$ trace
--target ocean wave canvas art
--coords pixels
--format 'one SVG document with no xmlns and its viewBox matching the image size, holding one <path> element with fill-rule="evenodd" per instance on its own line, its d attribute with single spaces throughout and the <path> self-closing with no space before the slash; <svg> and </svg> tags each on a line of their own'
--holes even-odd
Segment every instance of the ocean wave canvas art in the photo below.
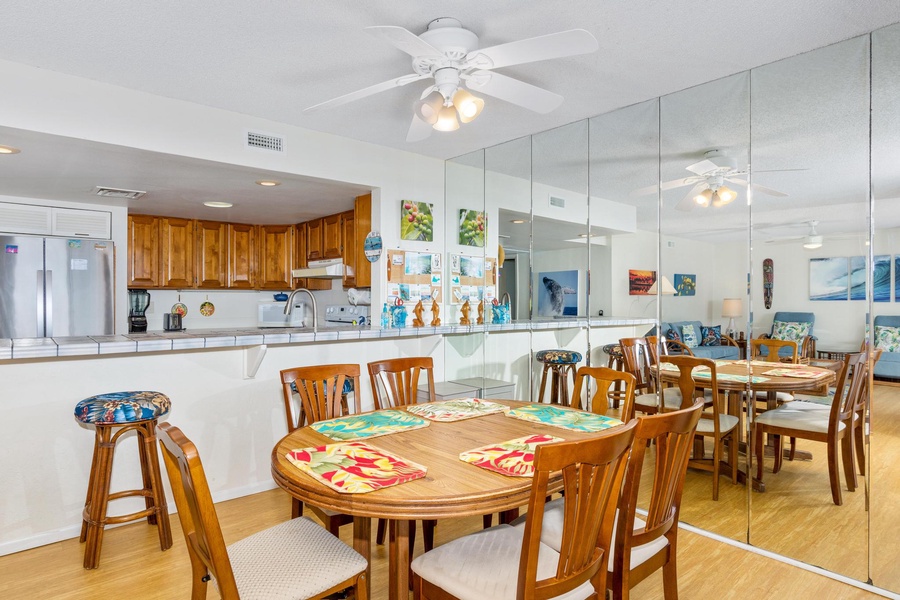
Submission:
<svg viewBox="0 0 900 600">
<path fill-rule="evenodd" d="M 809 300 L 814 301 L 824 301 L 847 300 L 849 291 L 849 261 L 847 257 L 839 257 L 835 258 L 812 258 L 809 262 Z"/>
<path fill-rule="evenodd" d="M 875 255 L 872 272 L 873 290 L 873 301 L 878 302 L 889 302 L 891 298 L 891 255 Z M 866 290 L 867 281 L 866 260 L 864 256 L 850 257 L 849 274 L 850 300 L 866 300 Z"/>
</svg>

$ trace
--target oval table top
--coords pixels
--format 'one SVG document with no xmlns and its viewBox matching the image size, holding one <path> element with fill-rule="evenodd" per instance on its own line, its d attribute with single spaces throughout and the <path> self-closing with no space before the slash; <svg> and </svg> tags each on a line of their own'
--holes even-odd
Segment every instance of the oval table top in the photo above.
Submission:
<svg viewBox="0 0 900 600">
<path fill-rule="evenodd" d="M 732 379 L 732 376 L 748 376 L 748 364 L 752 375 L 761 379 L 749 382 L 750 390 L 759 392 L 771 391 L 823 393 L 829 385 L 835 382 L 836 374 L 834 370 L 810 365 L 760 361 L 734 360 L 736 361 L 720 361 L 716 367 L 718 388 L 722 391 L 745 391 L 749 385 L 747 379 Z M 783 369 L 798 373 L 815 373 L 816 377 L 803 377 L 784 375 L 765 374 L 776 369 Z M 664 382 L 678 382 L 679 371 L 662 369 L 660 379 Z M 695 382 L 701 386 L 707 379 L 694 375 Z"/>
<path fill-rule="evenodd" d="M 341 493 L 312 478 L 289 462 L 286 455 L 289 451 L 337 442 L 308 427 L 295 430 L 277 443 L 272 454 L 272 475 L 278 485 L 303 502 L 355 516 L 378 517 L 393 519 L 431 519 L 486 514 L 515 508 L 527 504 L 531 489 L 532 478 L 506 476 L 459 460 L 459 453 L 541 432 L 566 440 L 576 440 L 599 435 L 554 427 L 510 417 L 501 412 L 453 422 L 430 421 L 427 427 L 358 440 L 428 468 L 424 478 L 366 493 Z M 489 400 L 512 407 L 530 405 L 519 400 Z"/>
</svg>

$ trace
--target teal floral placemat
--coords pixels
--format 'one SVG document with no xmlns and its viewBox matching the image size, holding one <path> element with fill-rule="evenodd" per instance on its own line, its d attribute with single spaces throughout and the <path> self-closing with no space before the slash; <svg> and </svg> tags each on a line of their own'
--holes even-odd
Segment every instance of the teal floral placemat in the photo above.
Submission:
<svg viewBox="0 0 900 600">
<path fill-rule="evenodd" d="M 311 428 L 331 439 L 341 441 L 375 437 L 429 426 L 429 421 L 410 414 L 403 410 L 381 410 L 375 412 L 332 419 L 314 423 Z"/>
<path fill-rule="evenodd" d="M 747 375 L 731 374 L 717 374 L 717 381 L 730 381 L 747 383 L 748 379 L 752 383 L 761 383 L 770 380 L 767 377 L 753 376 L 751 380 Z M 694 377 L 701 378 L 711 379 L 711 371 L 695 371 L 693 374 Z"/>
<path fill-rule="evenodd" d="M 568 408 L 546 405 L 528 405 L 508 411 L 507 416 L 543 424 L 554 427 L 585 432 L 595 432 L 624 424 L 620 420 L 613 418 Z"/>
</svg>

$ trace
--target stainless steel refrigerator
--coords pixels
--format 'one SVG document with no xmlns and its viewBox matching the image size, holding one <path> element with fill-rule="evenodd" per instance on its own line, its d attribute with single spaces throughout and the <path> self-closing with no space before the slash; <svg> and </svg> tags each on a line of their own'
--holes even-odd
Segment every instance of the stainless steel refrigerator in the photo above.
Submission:
<svg viewBox="0 0 900 600">
<path fill-rule="evenodd" d="M 0 338 L 20 338 L 105 335 L 114 333 L 114 244 L 110 241 L 38 237 L 0 234 Z"/>
</svg>

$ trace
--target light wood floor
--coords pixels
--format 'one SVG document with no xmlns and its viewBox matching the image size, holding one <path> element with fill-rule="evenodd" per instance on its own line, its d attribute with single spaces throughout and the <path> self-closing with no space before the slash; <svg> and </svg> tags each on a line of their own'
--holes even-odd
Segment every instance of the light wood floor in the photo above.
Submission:
<svg viewBox="0 0 900 600">
<path fill-rule="evenodd" d="M 107 530 L 103 544 L 100 568 L 91 572 L 81 569 L 83 547 L 76 538 L 0 558 L 0 596 L 6 600 L 79 599 L 173 600 L 190 597 L 190 567 L 182 535 L 176 516 L 173 521 L 174 547 L 166 552 L 159 551 L 154 527 L 139 523 Z M 679 535 L 679 596 L 685 600 L 782 598 L 796 600 L 852 600 L 874 598 L 878 596 L 806 571 L 682 530 Z M 279 489 L 218 504 L 217 510 L 227 544 L 288 518 L 290 511 L 288 496 Z M 373 545 L 372 600 L 386 600 L 387 567 L 386 548 Z M 441 521 L 436 530 L 436 543 L 440 544 L 481 527 L 481 518 Z M 654 575 L 633 590 L 634 599 L 663 599 L 661 575 Z M 342 538 L 350 544 L 350 527 L 343 527 Z M 219 598 L 211 585 L 208 598 Z M 416 553 L 422 552 L 420 541 Z"/>
</svg>

